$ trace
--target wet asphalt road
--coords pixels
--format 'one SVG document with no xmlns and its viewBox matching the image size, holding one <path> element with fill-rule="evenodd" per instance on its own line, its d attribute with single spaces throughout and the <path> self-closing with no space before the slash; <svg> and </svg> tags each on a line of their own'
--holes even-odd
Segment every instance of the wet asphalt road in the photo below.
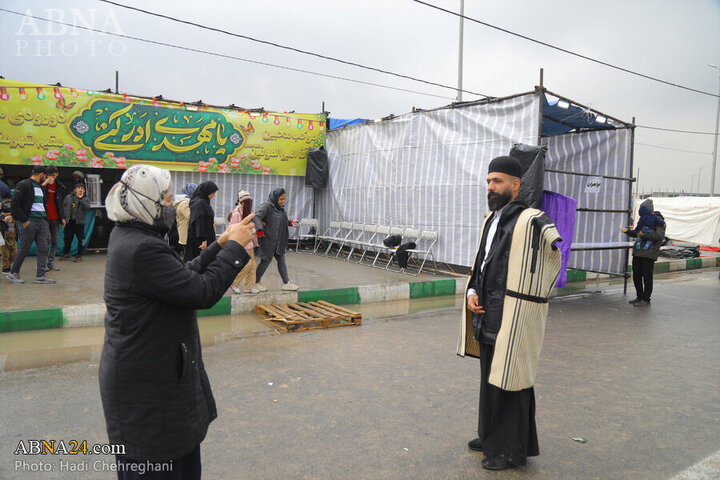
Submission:
<svg viewBox="0 0 720 480">
<path fill-rule="evenodd" d="M 468 451 L 466 443 L 475 436 L 479 369 L 477 360 L 454 355 L 460 308 L 454 307 L 365 322 L 363 326 L 235 340 L 206 349 L 205 360 L 220 412 L 202 446 L 204 478 L 213 479 L 612 479 L 668 479 L 720 449 L 720 281 L 716 270 L 672 275 L 656 282 L 652 308 L 632 308 L 618 285 L 552 300 L 536 388 L 537 416 L 541 455 L 531 459 L 526 467 L 493 473 L 481 468 L 482 453 Z M 113 473 L 92 471 L 93 461 L 109 457 L 34 457 L 13 455 L 19 441 L 32 439 L 87 440 L 89 444 L 107 441 L 98 393 L 96 365 L 76 364 L 0 374 L 0 479 L 115 478 Z M 56 465 L 53 474 L 15 471 L 18 459 L 30 464 L 42 461 Z M 89 462 L 90 472 L 72 473 L 56 471 L 60 461 Z M 588 443 L 576 443 L 573 437 L 584 437 Z"/>
</svg>

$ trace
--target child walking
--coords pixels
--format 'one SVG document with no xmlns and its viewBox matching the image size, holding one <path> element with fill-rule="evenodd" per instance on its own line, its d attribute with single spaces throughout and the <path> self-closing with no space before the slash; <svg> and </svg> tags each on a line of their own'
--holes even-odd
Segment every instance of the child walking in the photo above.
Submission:
<svg viewBox="0 0 720 480">
<path fill-rule="evenodd" d="M 4 240 L 4 244 L 0 248 L 2 273 L 8 273 L 17 253 L 17 239 L 15 222 L 11 214 L 8 212 L 0 214 L 0 233 Z"/>
<path fill-rule="evenodd" d="M 244 280 L 244 293 L 256 294 L 261 292 L 256 286 L 256 264 L 254 252 L 254 247 L 258 246 L 257 236 L 254 233 L 252 241 L 244 246 L 250 257 L 250 261 L 245 266 L 238 274 L 231 287 L 232 291 L 237 294 L 241 293 L 240 287 Z M 237 195 L 237 200 L 234 209 L 231 211 L 228 226 L 239 223 L 248 215 L 252 212 L 252 197 L 248 191 L 240 190 Z"/>
</svg>

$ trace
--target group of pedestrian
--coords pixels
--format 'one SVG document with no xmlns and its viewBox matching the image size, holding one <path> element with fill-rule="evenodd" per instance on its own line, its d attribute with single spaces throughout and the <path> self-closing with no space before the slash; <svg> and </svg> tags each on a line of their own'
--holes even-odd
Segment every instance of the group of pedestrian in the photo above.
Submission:
<svg viewBox="0 0 720 480">
<path fill-rule="evenodd" d="M 248 191 L 242 190 L 237 192 L 234 208 L 227 215 L 228 228 L 245 220 L 253 212 L 254 236 L 245 246 L 250 259 L 230 287 L 234 293 L 255 294 L 269 290 L 260 282 L 274 257 L 283 283 L 282 290 L 291 291 L 298 290 L 298 286 L 290 281 L 285 258 L 289 236 L 289 228 L 294 222 L 289 220 L 284 206 L 287 200 L 287 195 L 284 189 L 280 187 L 271 192 L 267 201 L 261 204 L 253 211 L 253 197 Z M 171 234 L 181 254 L 184 261 L 189 262 L 201 254 L 216 239 L 215 226 L 215 212 L 210 202 L 218 192 L 217 186 L 212 180 L 195 185 L 191 183 L 184 185 L 173 204 L 176 212 L 176 234 Z M 258 265 L 256 258 L 261 259 Z"/>
<path fill-rule="evenodd" d="M 56 281 L 47 276 L 48 271 L 60 271 L 55 261 L 58 248 L 58 237 L 60 228 L 64 228 L 63 254 L 61 260 L 70 258 L 70 249 L 73 237 L 77 237 L 77 251 L 74 262 L 81 261 L 85 248 L 85 224 L 86 212 L 91 209 L 90 199 L 86 196 L 84 176 L 80 171 L 73 172 L 73 179 L 76 183 L 72 191 L 68 192 L 62 183 L 58 181 L 59 172 L 56 166 L 34 166 L 30 177 L 17 183 L 14 187 L 10 199 L 4 199 L 0 230 L 3 236 L 3 244 L 0 248 L 2 259 L 2 271 L 11 283 L 20 284 L 25 282 L 18 274 L 34 242 L 37 252 L 37 265 L 33 283 L 42 284 L 52 284 Z"/>
</svg>

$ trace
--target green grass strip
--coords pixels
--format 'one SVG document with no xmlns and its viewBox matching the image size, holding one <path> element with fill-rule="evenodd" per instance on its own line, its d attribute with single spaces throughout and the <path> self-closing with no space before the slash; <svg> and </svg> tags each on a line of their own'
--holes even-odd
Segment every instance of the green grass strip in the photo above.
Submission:
<svg viewBox="0 0 720 480">
<path fill-rule="evenodd" d="M 361 303 L 359 291 L 357 287 L 351 287 L 349 288 L 302 291 L 298 292 L 298 302 L 308 302 L 322 300 L 338 305 Z"/>
<path fill-rule="evenodd" d="M 50 309 L 7 311 L 0 312 L 0 332 L 23 331 L 58 328 L 62 328 L 64 324 L 64 319 L 62 309 L 58 308 L 52 308 Z"/>
</svg>

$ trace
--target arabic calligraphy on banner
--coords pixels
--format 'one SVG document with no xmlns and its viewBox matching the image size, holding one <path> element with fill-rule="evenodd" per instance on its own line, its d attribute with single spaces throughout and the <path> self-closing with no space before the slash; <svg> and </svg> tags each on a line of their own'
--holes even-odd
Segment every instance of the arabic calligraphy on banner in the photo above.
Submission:
<svg viewBox="0 0 720 480">
<path fill-rule="evenodd" d="M 35 164 L 105 168 L 124 168 L 139 163 L 155 165 L 171 170 L 304 176 L 308 150 L 325 144 L 325 116 L 321 114 L 305 114 L 270 112 L 254 113 L 243 111 L 189 105 L 60 87 L 42 86 L 0 79 L 0 163 L 17 164 Z"/>
</svg>

